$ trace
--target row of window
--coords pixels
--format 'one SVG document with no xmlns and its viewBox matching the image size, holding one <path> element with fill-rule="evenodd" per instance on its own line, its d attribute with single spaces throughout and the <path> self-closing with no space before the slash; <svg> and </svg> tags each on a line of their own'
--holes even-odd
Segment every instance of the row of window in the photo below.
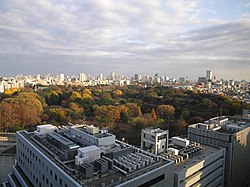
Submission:
<svg viewBox="0 0 250 187">
<path fill-rule="evenodd" d="M 40 175 L 42 174 L 40 173 L 45 173 L 50 175 L 50 179 L 57 183 L 59 183 L 60 186 L 63 186 L 63 180 L 56 175 L 58 174 L 55 173 L 53 174 L 52 170 L 49 170 L 47 165 L 32 151 L 31 150 L 28 146 L 19 139 L 18 144 L 19 142 L 18 149 L 18 156 L 19 154 L 18 160 L 22 167 L 22 168 L 26 170 L 26 171 L 33 180 L 37 185 L 41 186 L 41 182 L 39 181 L 42 180 L 43 180 L 44 184 L 46 181 L 47 186 L 53 187 L 53 181 L 49 181 L 49 178 L 45 177 L 45 175 L 44 174 Z M 39 179 L 35 177 L 34 172 L 34 171 L 38 174 L 40 174 L 36 176 L 40 176 L 40 180 Z M 64 187 L 68 187 L 68 183 L 64 183 Z"/>
</svg>

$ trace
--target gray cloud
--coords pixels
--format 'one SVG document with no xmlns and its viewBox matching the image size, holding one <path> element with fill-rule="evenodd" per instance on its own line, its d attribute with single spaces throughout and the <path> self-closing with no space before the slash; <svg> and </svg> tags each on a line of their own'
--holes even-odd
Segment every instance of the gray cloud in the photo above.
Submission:
<svg viewBox="0 0 250 187">
<path fill-rule="evenodd" d="M 244 19 L 231 21 L 215 19 L 211 16 L 205 19 L 203 15 L 214 11 L 201 6 L 198 1 L 173 0 L 165 1 L 129 1 L 123 0 L 119 1 L 105 0 L 80 1 L 70 0 L 39 0 L 33 1 L 29 0 L 17 1 L 0 1 L 0 74 L 7 75 L 21 73 L 60 73 L 74 74 L 84 71 L 91 73 L 118 71 L 123 74 L 146 73 L 154 74 L 156 72 L 177 77 L 182 75 L 194 77 L 203 75 L 206 69 L 213 69 L 225 78 L 250 79 L 250 75 L 243 73 L 250 68 L 249 60 L 250 38 L 250 20 Z M 237 72 L 232 71 L 233 66 Z"/>
</svg>

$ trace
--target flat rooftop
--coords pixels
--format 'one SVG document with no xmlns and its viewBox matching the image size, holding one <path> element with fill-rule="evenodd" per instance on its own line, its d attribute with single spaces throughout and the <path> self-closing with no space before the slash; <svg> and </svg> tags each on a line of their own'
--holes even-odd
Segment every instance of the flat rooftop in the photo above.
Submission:
<svg viewBox="0 0 250 187">
<path fill-rule="evenodd" d="M 175 170 L 179 170 L 184 169 L 196 164 L 196 163 L 201 161 L 205 159 L 205 157 L 207 157 L 219 150 L 220 148 L 213 147 L 209 147 L 204 145 L 202 145 L 202 150 L 201 150 L 195 154 L 191 156 L 186 160 L 183 162 L 179 164 L 175 165 Z"/>
<path fill-rule="evenodd" d="M 183 169 L 188 168 L 191 166 L 196 164 L 196 163 L 201 161 L 205 159 L 204 158 L 209 156 L 217 151 L 221 149 L 221 148 L 203 145 L 192 142 L 191 145 L 186 148 L 180 147 L 176 145 L 171 144 L 170 143 L 169 148 L 173 148 L 179 150 L 180 154 L 176 155 L 172 155 L 169 157 L 170 154 L 166 152 L 161 153 L 161 157 L 162 156 L 171 160 L 175 160 L 175 166 L 174 164 L 175 171 L 177 171 Z M 184 154 L 188 154 L 188 158 L 186 155 Z"/>
<path fill-rule="evenodd" d="M 211 130 L 211 131 L 223 133 L 228 134 L 234 134 L 249 127 L 250 127 L 250 121 L 248 120 L 244 120 L 241 118 L 230 118 L 225 124 L 221 125 L 220 125 L 217 123 L 212 122 L 210 123 L 199 123 L 190 125 L 190 127 L 207 130 Z"/>
<path fill-rule="evenodd" d="M 112 134 L 108 133 L 100 133 L 102 132 L 94 133 L 95 134 L 89 133 L 86 129 L 86 127 L 82 126 L 77 127 L 79 126 L 73 126 L 75 127 L 70 127 L 76 129 L 77 129 L 88 134 L 93 136 L 97 138 L 102 138 L 106 137 L 113 136 Z"/>
<path fill-rule="evenodd" d="M 50 133 L 49 136 L 50 136 L 63 144 L 63 145 L 68 146 L 72 146 L 77 145 L 75 143 L 64 137 L 57 133 Z"/>
<path fill-rule="evenodd" d="M 29 133 L 26 131 L 21 131 L 20 134 L 22 135 L 38 149 L 48 157 L 52 161 L 76 181 L 80 184 L 84 186 L 90 186 L 94 185 L 101 186 L 104 184 L 114 186 L 122 183 L 131 179 L 139 176 L 149 171 L 151 171 L 160 167 L 167 164 L 169 164 L 172 162 L 169 160 L 163 159 L 156 155 L 147 152 L 140 149 L 118 141 L 116 141 L 116 147 L 110 150 L 118 151 L 119 149 L 124 150 L 124 154 L 119 154 L 119 156 L 109 157 L 108 153 L 102 156 L 102 159 L 111 160 L 114 164 L 113 169 L 109 168 L 108 171 L 102 174 L 95 174 L 93 177 L 86 179 L 83 178 L 80 170 L 80 166 L 75 165 L 75 160 L 70 160 L 65 162 L 62 158 L 62 154 L 54 149 L 57 149 L 51 145 L 48 145 L 48 142 L 45 141 L 45 138 L 37 137 L 33 132 Z M 144 164 L 138 165 L 139 168 L 133 169 L 128 172 L 123 172 L 125 168 L 121 168 L 119 164 L 124 164 L 123 160 L 127 160 L 126 164 L 130 159 L 131 163 L 130 164 L 134 162 L 136 164 L 133 160 L 137 158 L 148 159 L 147 163 L 145 160 Z M 131 150 L 129 153 L 126 153 L 126 148 Z M 89 163 L 93 165 L 95 163 Z M 118 165 L 115 164 L 118 163 Z"/>
<path fill-rule="evenodd" d="M 166 132 L 166 130 L 163 130 L 159 128 L 150 127 L 152 128 L 147 128 L 143 130 L 149 132 L 154 133 L 159 133 Z"/>
</svg>

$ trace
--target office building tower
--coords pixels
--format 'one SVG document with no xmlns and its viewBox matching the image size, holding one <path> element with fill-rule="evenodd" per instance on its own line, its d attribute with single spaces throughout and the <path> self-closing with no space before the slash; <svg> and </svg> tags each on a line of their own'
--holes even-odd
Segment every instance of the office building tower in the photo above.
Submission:
<svg viewBox="0 0 250 187">
<path fill-rule="evenodd" d="M 101 72 L 99 75 L 99 79 L 101 80 L 105 79 L 103 77 L 103 74 Z"/>
<path fill-rule="evenodd" d="M 250 168 L 249 170 L 250 162 L 249 156 L 250 154 L 250 120 L 242 117 L 231 117 L 219 116 L 206 121 L 204 123 L 200 123 L 189 125 L 188 130 L 188 138 L 194 141 L 209 145 L 218 146 L 222 147 L 226 149 L 225 164 L 225 186 L 232 187 L 239 187 L 246 186 L 250 185 Z"/>
<path fill-rule="evenodd" d="M 83 73 L 80 73 L 79 76 L 79 81 L 82 82 L 86 81 L 87 80 L 87 76 Z"/>
<path fill-rule="evenodd" d="M 210 82 L 211 82 L 212 78 L 213 78 L 212 71 L 211 70 L 207 70 L 206 73 L 206 80 Z"/>
<path fill-rule="evenodd" d="M 64 81 L 64 74 L 59 74 L 59 79 L 60 81 Z"/>
<path fill-rule="evenodd" d="M 16 164 L 13 166 L 12 173 L 8 175 L 8 181 L 2 184 L 5 186 L 35 186 L 39 187 L 43 186 L 56 187 L 98 187 L 109 186 L 128 187 L 147 186 L 160 187 L 173 186 L 173 162 L 120 141 L 116 140 L 114 135 L 93 126 L 80 125 L 65 127 L 58 129 L 51 125 L 39 126 L 35 132 L 20 131 L 16 133 L 17 145 Z"/>
<path fill-rule="evenodd" d="M 204 83 L 204 85 L 207 81 L 207 78 L 205 77 L 198 77 L 198 83 Z"/>
<path fill-rule="evenodd" d="M 41 78 L 40 74 L 37 74 L 36 77 L 37 80 L 40 80 Z"/>
<path fill-rule="evenodd" d="M 137 81 L 139 80 L 139 75 L 137 74 L 134 75 L 134 80 Z"/>
<path fill-rule="evenodd" d="M 116 74 L 117 73 L 113 72 L 111 74 L 111 80 L 116 80 Z"/>
</svg>

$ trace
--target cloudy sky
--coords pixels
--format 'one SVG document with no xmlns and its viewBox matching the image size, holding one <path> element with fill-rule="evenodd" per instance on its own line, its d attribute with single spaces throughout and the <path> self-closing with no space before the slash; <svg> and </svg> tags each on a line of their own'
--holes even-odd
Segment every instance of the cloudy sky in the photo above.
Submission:
<svg viewBox="0 0 250 187">
<path fill-rule="evenodd" d="M 101 72 L 105 74 L 113 71 L 125 75 L 132 75 L 136 73 L 153 75 L 157 73 L 171 77 L 187 76 L 193 78 L 204 76 L 207 69 L 211 69 L 218 78 L 228 79 L 233 78 L 239 80 L 245 79 L 250 81 L 250 0 L 244 0 L 111 0 L 0 0 L 0 76 L 4 75 L 48 73 L 53 74 L 63 73 L 71 75 L 81 72 L 94 75 Z"/>
</svg>

